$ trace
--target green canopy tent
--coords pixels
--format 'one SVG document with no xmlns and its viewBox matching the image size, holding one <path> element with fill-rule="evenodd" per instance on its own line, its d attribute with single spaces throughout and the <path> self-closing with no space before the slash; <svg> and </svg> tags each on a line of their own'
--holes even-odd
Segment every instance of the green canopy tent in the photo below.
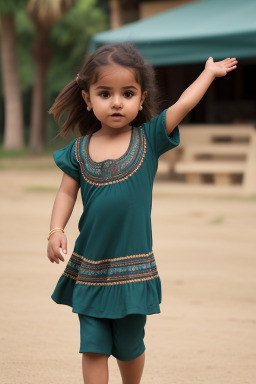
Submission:
<svg viewBox="0 0 256 384">
<path fill-rule="evenodd" d="M 104 44 L 109 43 L 129 41 L 133 42 L 143 56 L 155 66 L 162 66 L 186 63 L 195 63 L 204 62 L 210 55 L 216 60 L 220 60 L 227 57 L 246 58 L 256 58 L 256 0 L 203 0 L 188 4 L 124 26 L 120 28 L 94 35 L 91 41 L 89 50 L 92 51 Z"/>
</svg>

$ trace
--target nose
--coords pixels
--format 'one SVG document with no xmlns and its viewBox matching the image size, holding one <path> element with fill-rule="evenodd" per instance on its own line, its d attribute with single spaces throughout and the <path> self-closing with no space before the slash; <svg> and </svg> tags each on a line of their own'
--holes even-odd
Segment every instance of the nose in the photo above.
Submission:
<svg viewBox="0 0 256 384">
<path fill-rule="evenodd" d="M 120 96 L 119 95 L 115 95 L 114 97 L 113 95 L 112 104 L 112 108 L 119 109 L 123 107 L 122 101 Z"/>
</svg>

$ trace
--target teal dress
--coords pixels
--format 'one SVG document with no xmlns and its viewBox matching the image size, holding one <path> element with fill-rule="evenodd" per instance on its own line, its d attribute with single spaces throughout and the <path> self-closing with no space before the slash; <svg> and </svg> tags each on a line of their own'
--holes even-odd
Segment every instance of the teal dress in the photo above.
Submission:
<svg viewBox="0 0 256 384">
<path fill-rule="evenodd" d="M 179 145 L 180 139 L 178 125 L 168 137 L 165 126 L 165 117 L 166 109 L 161 114 L 139 127 L 132 127 L 130 142 L 127 150 L 119 159 L 108 159 L 97 163 L 91 159 L 88 149 L 91 135 L 86 135 L 75 139 L 63 149 L 54 152 L 53 157 L 58 167 L 76 180 L 80 184 L 83 210 L 78 226 L 80 233 L 76 240 L 73 252 L 61 276 L 51 297 L 56 303 L 71 306 L 73 312 L 100 318 L 121 318 L 131 314 L 143 314 L 148 315 L 160 312 L 161 294 L 161 283 L 157 268 L 153 250 L 151 219 L 152 197 L 153 183 L 158 166 L 158 158 L 165 152 Z"/>
</svg>

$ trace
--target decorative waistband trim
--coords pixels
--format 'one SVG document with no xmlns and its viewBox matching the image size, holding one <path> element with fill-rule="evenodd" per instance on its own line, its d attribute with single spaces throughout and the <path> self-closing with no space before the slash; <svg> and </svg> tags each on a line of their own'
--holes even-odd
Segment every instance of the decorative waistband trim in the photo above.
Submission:
<svg viewBox="0 0 256 384">
<path fill-rule="evenodd" d="M 145 278 L 140 278 L 127 280 L 123 281 L 109 282 L 99 283 L 101 282 L 94 283 L 96 282 L 84 282 L 80 281 L 76 283 L 78 284 L 90 285 L 95 286 L 103 286 L 114 285 L 125 284 L 139 282 L 151 280 L 156 278 L 157 276 L 158 278 L 158 274 L 155 275 L 151 277 Z"/>
<path fill-rule="evenodd" d="M 73 253 L 67 265 L 63 274 L 66 276 L 76 280 L 76 284 L 95 285 L 113 285 L 137 282 L 142 281 L 151 280 L 158 277 L 158 273 L 153 253 L 153 251 L 148 253 L 132 255 L 116 258 L 96 261 L 90 260 L 80 255 Z"/>
<path fill-rule="evenodd" d="M 147 253 L 131 255 L 126 256 L 117 258 L 108 259 L 96 260 L 98 261 L 88 259 L 83 256 L 76 254 L 78 253 L 73 252 L 73 256 L 74 255 L 81 258 L 85 261 L 89 263 L 95 264 L 99 264 L 107 262 L 112 262 L 124 260 L 135 258 L 148 256 L 152 254 L 153 254 L 153 249 L 151 252 Z"/>
</svg>

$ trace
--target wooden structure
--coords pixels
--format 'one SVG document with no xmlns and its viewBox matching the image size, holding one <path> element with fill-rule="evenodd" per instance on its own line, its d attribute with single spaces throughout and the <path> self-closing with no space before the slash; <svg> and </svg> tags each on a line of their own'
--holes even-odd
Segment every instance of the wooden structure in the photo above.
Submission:
<svg viewBox="0 0 256 384">
<path fill-rule="evenodd" d="M 195 184 L 202 183 L 212 180 L 215 184 L 222 185 L 229 185 L 235 183 L 241 183 L 245 192 L 249 194 L 256 193 L 256 130 L 254 126 L 249 124 L 243 125 L 209 125 L 205 126 L 192 124 L 193 125 L 182 125 L 180 129 L 182 153 L 179 160 L 174 164 L 174 171 L 185 176 L 187 182 Z"/>
<path fill-rule="evenodd" d="M 123 25 L 142 19 L 146 18 L 165 11 L 171 9 L 172 9 L 192 2 L 196 0 L 160 0 L 156 1 L 152 0 L 110 0 L 108 1 L 110 12 L 110 19 L 111 29 L 115 29 L 120 27 Z M 104 3 L 104 0 L 100 1 Z"/>
</svg>

